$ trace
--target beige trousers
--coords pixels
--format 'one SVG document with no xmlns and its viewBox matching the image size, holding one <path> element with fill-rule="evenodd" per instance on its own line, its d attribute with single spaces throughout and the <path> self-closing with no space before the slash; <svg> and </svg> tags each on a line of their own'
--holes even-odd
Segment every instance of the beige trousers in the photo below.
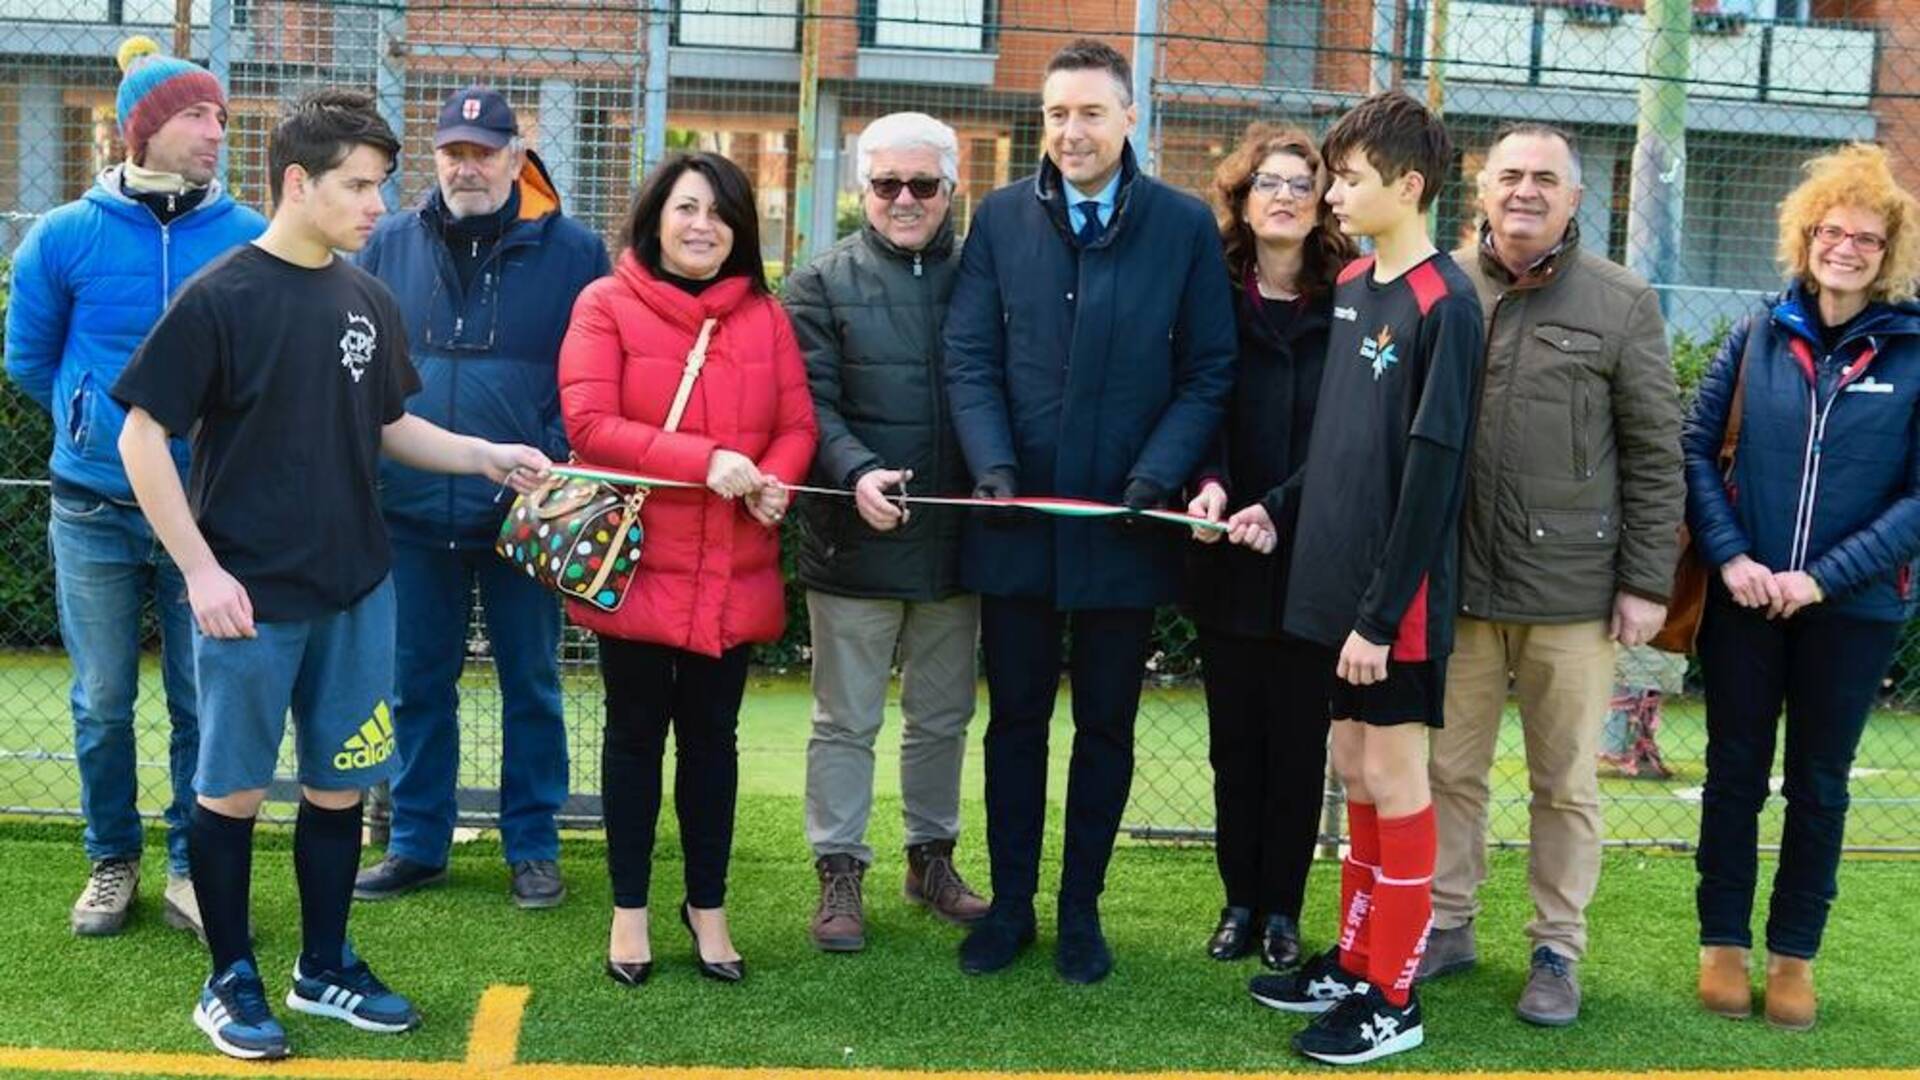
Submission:
<svg viewBox="0 0 1920 1080">
<path fill-rule="evenodd" d="M 1536 912 L 1525 931 L 1536 947 L 1543 944 L 1574 960 L 1583 956 L 1587 940 L 1585 911 L 1598 883 L 1602 829 L 1596 763 L 1597 745 L 1614 682 L 1615 649 L 1605 620 L 1556 625 L 1504 623 L 1461 616 L 1456 623 L 1455 647 L 1447 666 L 1443 728 L 1430 733 L 1429 771 L 1439 837 L 1433 888 L 1434 928 L 1451 929 L 1468 924 L 1480 910 L 1475 893 L 1487 876 L 1488 781 L 1510 685 L 1518 700 L 1531 796 L 1529 811 L 1529 885 Z"/>
</svg>

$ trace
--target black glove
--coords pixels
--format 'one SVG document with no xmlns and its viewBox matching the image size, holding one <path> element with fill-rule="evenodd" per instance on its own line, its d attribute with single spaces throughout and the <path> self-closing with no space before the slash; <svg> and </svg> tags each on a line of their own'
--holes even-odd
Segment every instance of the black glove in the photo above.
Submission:
<svg viewBox="0 0 1920 1080">
<path fill-rule="evenodd" d="M 972 496 L 977 499 L 1010 499 L 1017 496 L 1018 485 L 1015 471 L 1007 467 L 996 467 L 986 470 L 977 480 Z M 1001 507 L 974 511 L 982 516 L 982 524 L 994 528 L 1007 528 L 1019 523 L 1022 512 L 1018 509 Z"/>
<path fill-rule="evenodd" d="M 1168 491 L 1159 484 L 1145 477 L 1134 477 L 1129 480 L 1122 497 L 1122 504 L 1130 510 L 1162 509 L 1166 506 Z M 1150 520 L 1138 514 L 1117 515 L 1111 519 L 1117 528 L 1129 533 L 1148 527 Z"/>
</svg>

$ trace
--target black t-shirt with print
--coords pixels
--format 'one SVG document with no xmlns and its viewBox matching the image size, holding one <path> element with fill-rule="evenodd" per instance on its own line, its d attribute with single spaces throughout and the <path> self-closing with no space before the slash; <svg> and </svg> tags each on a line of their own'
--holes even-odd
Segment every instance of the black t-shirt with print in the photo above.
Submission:
<svg viewBox="0 0 1920 1080">
<path fill-rule="evenodd" d="M 1371 257 L 1349 265 L 1336 288 L 1328 347 L 1309 448 L 1290 577 L 1285 625 L 1289 633 L 1336 648 L 1356 629 L 1370 642 L 1393 645 L 1391 659 L 1404 662 L 1439 660 L 1450 654 L 1458 577 L 1458 530 L 1469 445 L 1477 410 L 1484 345 L 1483 313 L 1471 282 L 1449 256 L 1437 253 L 1389 283 L 1375 282 Z"/>
<path fill-rule="evenodd" d="M 295 621 L 344 610 L 384 579 L 390 568 L 390 547 L 377 500 L 378 464 L 382 427 L 403 416 L 405 399 L 419 388 L 398 309 L 384 284 L 341 258 L 315 270 L 288 263 L 249 243 L 213 262 L 183 287 L 130 361 L 111 392 L 123 405 L 142 407 L 172 434 L 189 434 L 192 451 L 188 498 L 199 527 L 220 565 L 247 589 L 256 621 Z"/>
</svg>

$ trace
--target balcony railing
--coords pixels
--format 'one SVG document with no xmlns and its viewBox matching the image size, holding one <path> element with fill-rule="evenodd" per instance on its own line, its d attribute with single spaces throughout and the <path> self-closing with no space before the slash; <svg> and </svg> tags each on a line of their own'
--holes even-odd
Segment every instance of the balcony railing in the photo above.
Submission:
<svg viewBox="0 0 1920 1080">
<path fill-rule="evenodd" d="M 993 0 L 859 0 L 857 11 L 860 45 L 864 48 L 904 49 L 950 52 L 991 52 L 996 46 L 997 3 Z"/>
<path fill-rule="evenodd" d="M 795 52 L 800 46 L 799 0 L 677 0 L 673 29 L 672 44 L 681 46 Z"/>
<path fill-rule="evenodd" d="M 1632 93 L 1637 86 L 1649 32 L 1642 14 L 1593 3 L 1567 5 L 1460 0 L 1450 4 L 1444 45 L 1448 80 Z M 1847 108 L 1867 106 L 1873 93 L 1879 39 L 1873 29 L 1830 24 L 1801 24 L 1712 15 L 1697 16 L 1692 38 L 1691 93 L 1704 97 Z M 1418 71 L 1432 48 L 1432 30 L 1424 4 L 1415 4 L 1408 25 L 1411 67 Z"/>
</svg>

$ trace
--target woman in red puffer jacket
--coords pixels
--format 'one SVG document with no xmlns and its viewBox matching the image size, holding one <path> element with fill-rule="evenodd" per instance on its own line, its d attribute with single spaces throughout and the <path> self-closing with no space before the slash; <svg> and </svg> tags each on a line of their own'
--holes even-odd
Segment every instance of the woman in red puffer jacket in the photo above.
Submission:
<svg viewBox="0 0 1920 1080">
<path fill-rule="evenodd" d="M 768 291 L 760 261 L 756 205 L 748 178 L 726 158 L 703 153 L 675 156 L 662 163 L 637 198 L 625 229 L 628 245 L 612 275 L 587 287 L 576 303 L 559 362 L 560 404 L 573 451 L 591 465 L 702 485 L 699 489 L 656 488 L 642 509 L 643 545 L 637 573 L 621 606 L 611 613 L 569 601 L 570 618 L 596 633 L 607 705 L 602 758 L 603 802 L 615 906 L 606 971 L 618 982 L 638 987 L 651 972 L 648 897 L 666 732 L 671 724 L 676 742 L 676 803 L 686 864 L 686 890 L 678 917 L 691 931 L 699 971 L 723 982 L 739 982 L 745 968 L 730 939 L 724 909 L 738 772 L 735 734 L 751 643 L 777 640 L 785 618 L 777 530 L 789 499 L 785 484 L 800 481 L 811 462 L 818 434 L 803 361 L 786 315 Z M 710 319 L 706 356 L 675 431 L 664 430 L 689 354 Z"/>
</svg>

